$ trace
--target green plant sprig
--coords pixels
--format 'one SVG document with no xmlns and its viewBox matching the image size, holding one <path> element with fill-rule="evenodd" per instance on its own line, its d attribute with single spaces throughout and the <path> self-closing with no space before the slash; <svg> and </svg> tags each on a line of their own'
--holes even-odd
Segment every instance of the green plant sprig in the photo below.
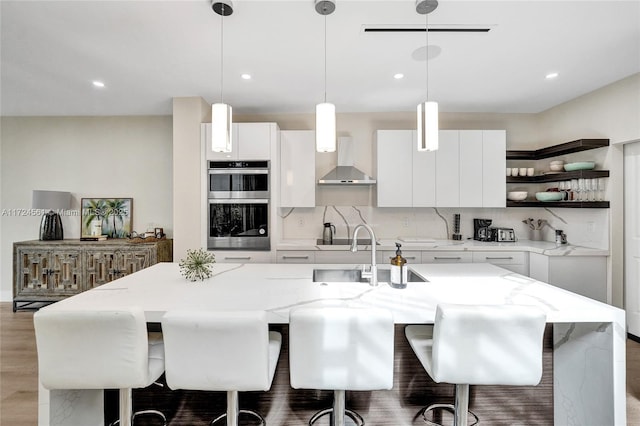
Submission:
<svg viewBox="0 0 640 426">
<path fill-rule="evenodd" d="M 187 279 L 193 282 L 200 279 L 202 281 L 211 277 L 213 273 L 212 267 L 215 262 L 215 255 L 200 248 L 196 250 L 187 250 L 187 255 L 185 259 L 181 259 L 179 263 L 180 273 Z"/>
</svg>

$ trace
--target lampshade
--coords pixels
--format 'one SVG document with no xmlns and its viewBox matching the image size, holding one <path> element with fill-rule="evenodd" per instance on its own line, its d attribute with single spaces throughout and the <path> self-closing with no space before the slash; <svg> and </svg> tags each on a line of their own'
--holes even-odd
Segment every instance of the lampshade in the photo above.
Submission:
<svg viewBox="0 0 640 426">
<path fill-rule="evenodd" d="M 68 192 L 56 191 L 34 190 L 32 194 L 32 208 L 36 209 L 49 210 L 43 213 L 40 228 L 39 236 L 40 240 L 61 240 L 64 238 L 61 218 L 58 212 L 61 210 L 69 210 L 71 202 L 71 193 Z"/>
<path fill-rule="evenodd" d="M 322 103 L 317 105 L 316 106 L 316 150 L 319 152 L 334 152 L 336 149 L 336 126 L 335 105 L 330 103 Z"/>
<path fill-rule="evenodd" d="M 438 137 L 439 133 L 438 114 L 438 106 L 437 102 L 428 101 L 418 105 L 417 110 L 417 151 L 434 151 L 438 149 Z"/>
<path fill-rule="evenodd" d="M 32 208 L 36 209 L 51 210 L 69 210 L 71 203 L 71 192 L 38 190 L 33 190 L 32 197 Z"/>
<path fill-rule="evenodd" d="M 221 103 L 212 104 L 212 122 L 211 141 L 212 151 L 217 152 L 232 152 L 232 107 L 229 105 Z"/>
</svg>

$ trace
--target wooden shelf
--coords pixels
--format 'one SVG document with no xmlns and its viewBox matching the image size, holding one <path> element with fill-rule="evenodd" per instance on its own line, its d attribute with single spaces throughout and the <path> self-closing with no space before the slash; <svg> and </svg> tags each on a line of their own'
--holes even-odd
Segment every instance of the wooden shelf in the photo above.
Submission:
<svg viewBox="0 0 640 426">
<path fill-rule="evenodd" d="M 519 151 L 513 150 L 506 150 L 506 160 L 537 160 L 588 150 L 609 146 L 609 139 L 581 139 L 548 147 L 536 150 Z"/>
<path fill-rule="evenodd" d="M 530 183 L 530 184 L 537 183 L 556 182 L 565 181 L 573 179 L 586 178 L 604 178 L 609 177 L 609 170 L 578 170 L 580 171 L 565 172 L 551 173 L 529 177 L 525 176 L 506 176 L 506 183 L 519 183 L 523 184 Z"/>
<path fill-rule="evenodd" d="M 550 202 L 532 201 L 513 201 L 507 200 L 506 207 L 538 207 L 571 208 L 610 208 L 610 201 L 554 201 Z"/>
</svg>

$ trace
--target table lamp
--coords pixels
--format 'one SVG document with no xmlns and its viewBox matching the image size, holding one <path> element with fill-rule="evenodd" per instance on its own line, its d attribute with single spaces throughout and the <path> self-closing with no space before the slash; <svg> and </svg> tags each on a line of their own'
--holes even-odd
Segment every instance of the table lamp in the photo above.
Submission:
<svg viewBox="0 0 640 426">
<path fill-rule="evenodd" d="M 48 212 L 43 214 L 40 226 L 39 240 L 60 240 L 64 239 L 61 218 L 58 211 L 62 210 L 66 210 L 70 208 L 71 196 L 70 192 L 38 190 L 33 190 L 32 203 L 32 208 L 36 209 L 49 210 Z"/>
</svg>

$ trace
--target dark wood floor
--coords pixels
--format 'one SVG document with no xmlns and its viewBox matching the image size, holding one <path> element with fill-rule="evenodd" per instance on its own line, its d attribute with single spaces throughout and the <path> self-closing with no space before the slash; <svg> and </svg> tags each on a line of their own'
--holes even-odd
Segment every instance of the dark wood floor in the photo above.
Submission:
<svg viewBox="0 0 640 426">
<path fill-rule="evenodd" d="M 12 313 L 11 303 L 0 303 L 0 426 L 37 426 L 37 360 L 31 312 Z M 420 420 L 413 421 L 413 417 L 420 407 L 434 401 L 445 401 L 453 396 L 453 386 L 434 384 L 428 377 L 405 342 L 401 328 L 397 334 L 396 368 L 394 389 L 390 391 L 362 392 L 348 392 L 347 406 L 356 410 L 367 420 L 367 425 L 393 426 L 423 424 Z M 472 394 L 472 407 L 486 425 L 513 425 L 513 418 L 519 419 L 519 423 L 531 426 L 552 424 L 550 347 L 547 343 L 543 382 L 536 388 L 474 387 Z M 286 337 L 286 327 L 283 327 L 284 343 L 272 389 L 268 392 L 241 392 L 240 403 L 242 408 L 255 409 L 265 416 L 269 425 L 304 425 L 315 411 L 331 404 L 331 393 L 291 389 L 289 385 Z M 162 407 L 170 419 L 170 426 L 186 426 L 207 425 L 210 420 L 225 409 L 225 393 L 172 391 L 158 387 L 135 393 L 135 408 Z M 629 340 L 627 347 L 627 401 L 629 425 L 640 425 L 640 344 Z M 159 424 L 141 421 L 135 426 Z"/>
</svg>

